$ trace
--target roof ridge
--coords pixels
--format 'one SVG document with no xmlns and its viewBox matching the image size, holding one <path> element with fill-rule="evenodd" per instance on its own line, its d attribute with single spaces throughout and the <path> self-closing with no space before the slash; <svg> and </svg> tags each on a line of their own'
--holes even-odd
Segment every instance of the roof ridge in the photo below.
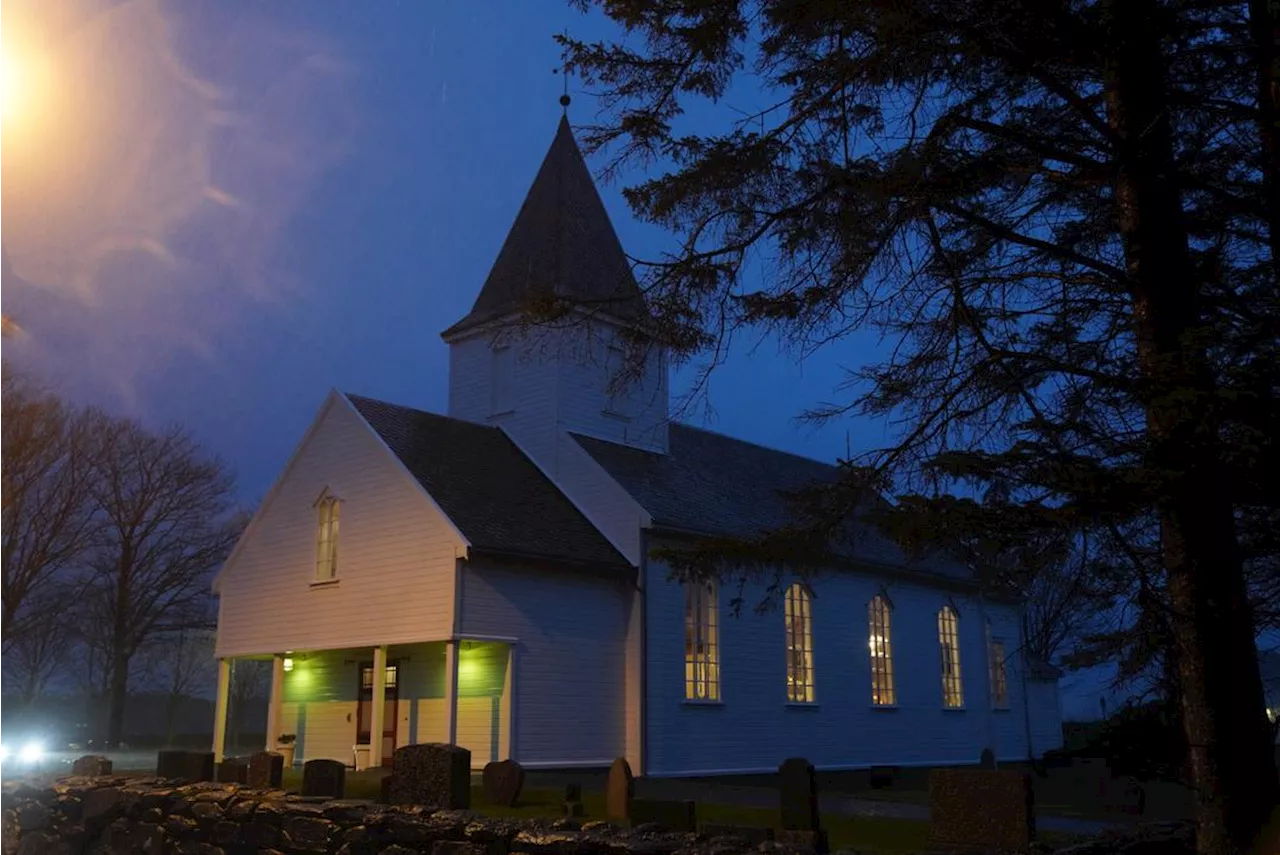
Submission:
<svg viewBox="0 0 1280 855">
<path fill-rule="evenodd" d="M 838 463 L 831 463 L 800 453 L 779 448 L 739 437 L 726 433 L 678 421 L 671 421 L 669 425 L 716 436 L 735 442 L 751 446 L 774 453 L 784 455 L 837 470 L 841 468 Z"/>
<path fill-rule="evenodd" d="M 502 432 L 500 426 L 483 424 L 445 414 L 358 394 L 341 391 L 339 392 L 354 404 L 357 400 L 393 408 L 446 421 L 454 422 L 487 430 L 496 430 Z"/>
</svg>

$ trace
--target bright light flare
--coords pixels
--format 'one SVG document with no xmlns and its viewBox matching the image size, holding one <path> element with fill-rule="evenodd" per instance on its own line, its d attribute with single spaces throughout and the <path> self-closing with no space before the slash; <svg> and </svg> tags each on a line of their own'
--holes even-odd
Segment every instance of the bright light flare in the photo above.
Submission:
<svg viewBox="0 0 1280 855">
<path fill-rule="evenodd" d="M 37 109 L 42 98 L 46 73 L 45 62 L 36 52 L 16 51 L 11 44 L 0 43 L 0 127 L 7 129 L 26 123 Z"/>
<path fill-rule="evenodd" d="M 43 746 L 37 742 L 30 742 L 23 746 L 19 756 L 20 761 L 25 764 L 33 764 L 39 762 L 43 756 L 44 752 Z"/>
<path fill-rule="evenodd" d="M 8 759 L 9 751 L 7 746 L 0 744 L 0 763 L 2 763 Z"/>
</svg>

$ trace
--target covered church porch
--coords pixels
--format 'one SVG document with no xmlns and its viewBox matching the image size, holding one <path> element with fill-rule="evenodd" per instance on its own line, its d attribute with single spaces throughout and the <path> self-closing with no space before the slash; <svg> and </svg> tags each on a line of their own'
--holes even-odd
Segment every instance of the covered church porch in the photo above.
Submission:
<svg viewBox="0 0 1280 855">
<path fill-rule="evenodd" d="M 219 659 L 213 750 L 218 761 L 226 754 L 228 713 L 238 691 L 237 669 L 270 671 L 263 748 L 282 752 L 281 736 L 292 736 L 294 766 L 315 759 L 333 759 L 355 768 L 390 766 L 397 746 L 440 741 L 469 749 L 474 769 L 512 756 L 514 724 L 513 684 L 516 646 L 513 639 L 460 638 L 400 645 L 287 651 L 271 654 Z"/>
</svg>

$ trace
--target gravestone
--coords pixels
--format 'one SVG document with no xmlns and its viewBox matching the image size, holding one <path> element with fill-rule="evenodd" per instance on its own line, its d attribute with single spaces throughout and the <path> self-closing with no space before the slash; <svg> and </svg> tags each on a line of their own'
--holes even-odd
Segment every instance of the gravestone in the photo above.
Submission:
<svg viewBox="0 0 1280 855">
<path fill-rule="evenodd" d="M 342 799 L 344 795 L 346 766 L 342 762 L 328 759 L 309 760 L 303 765 L 302 795 L 324 797 L 332 799 Z"/>
<path fill-rule="evenodd" d="M 470 809 L 470 772 L 471 754 L 469 750 L 440 742 L 402 746 L 395 751 L 393 761 L 394 773 L 389 792 L 390 804 L 414 804 L 449 810 Z"/>
<path fill-rule="evenodd" d="M 512 807 L 516 805 L 524 784 L 525 776 L 523 767 L 512 759 L 502 761 L 490 762 L 483 768 L 482 781 L 486 798 L 493 806 Z"/>
<path fill-rule="evenodd" d="M 633 798 L 631 802 L 631 825 L 636 826 L 651 823 L 670 831 L 682 833 L 692 833 L 697 831 L 695 802 L 688 800 L 666 800 Z"/>
<path fill-rule="evenodd" d="M 983 749 L 980 757 L 979 768 L 990 770 L 997 768 L 996 758 L 992 749 L 988 747 Z"/>
<path fill-rule="evenodd" d="M 236 758 L 228 758 L 217 764 L 215 772 L 217 783 L 229 783 L 248 784 L 248 763 L 242 759 Z"/>
<path fill-rule="evenodd" d="M 789 758 L 779 766 L 778 777 L 781 828 L 785 830 L 817 831 L 820 827 L 816 778 L 814 767 L 805 758 Z"/>
<path fill-rule="evenodd" d="M 381 804 L 390 805 L 391 792 L 393 785 L 394 773 L 383 776 L 380 780 L 380 793 L 379 800 Z"/>
<path fill-rule="evenodd" d="M 874 766 L 870 769 L 869 778 L 869 782 L 872 789 L 886 789 L 891 788 L 893 784 L 894 770 L 892 767 Z"/>
<path fill-rule="evenodd" d="M 180 778 L 184 769 L 185 757 L 186 752 L 174 750 L 160 750 L 158 754 L 156 771 L 157 777 L 164 779 L 173 779 Z"/>
<path fill-rule="evenodd" d="M 103 756 L 95 755 L 85 755 L 76 760 L 72 767 L 71 775 L 76 776 L 84 776 L 91 777 L 108 775 L 112 773 L 113 766 L 112 761 Z"/>
<path fill-rule="evenodd" d="M 247 784 L 252 787 L 263 789 L 278 789 L 282 787 L 283 756 L 279 753 L 262 751 L 251 755 L 249 759 L 247 773 Z"/>
<path fill-rule="evenodd" d="M 585 813 L 584 807 L 581 798 L 581 785 L 577 783 L 567 783 L 565 789 L 565 794 L 563 806 L 564 817 L 569 819 L 582 817 Z"/>
<path fill-rule="evenodd" d="M 630 819 L 630 808 L 634 795 L 634 777 L 626 759 L 619 757 L 611 764 L 606 783 L 606 818 L 615 821 L 626 821 Z"/>
<path fill-rule="evenodd" d="M 1030 774 L 1011 770 L 935 769 L 929 773 L 930 814 L 930 848 L 937 850 L 1026 851 L 1034 836 L 1034 811 Z"/>
</svg>

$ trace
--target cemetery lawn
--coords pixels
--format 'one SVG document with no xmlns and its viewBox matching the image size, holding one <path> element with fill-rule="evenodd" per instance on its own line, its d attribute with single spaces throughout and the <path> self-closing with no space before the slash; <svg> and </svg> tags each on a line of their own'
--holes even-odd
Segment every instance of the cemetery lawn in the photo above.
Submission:
<svg viewBox="0 0 1280 855">
<path fill-rule="evenodd" d="M 923 821 L 876 817 L 849 817 L 826 813 L 823 817 L 832 849 L 855 849 L 868 855 L 906 855 L 928 849 L 928 823 Z M 556 819 L 562 816 L 563 788 L 525 788 L 517 806 L 508 808 L 488 804 L 481 786 L 472 786 L 472 810 L 489 816 L 519 819 Z M 697 817 L 699 822 L 764 827 L 776 824 L 777 810 L 698 802 Z M 362 772 L 348 772 L 345 787 L 347 799 L 376 799 L 380 796 L 381 769 Z M 604 819 L 605 810 L 604 792 L 584 787 L 582 793 L 585 812 L 584 821 Z M 1036 838 L 1055 847 L 1064 846 L 1081 839 L 1070 835 L 1042 832 Z M 299 770 L 286 770 L 283 783 L 286 790 L 297 791 L 301 786 L 301 776 Z"/>
</svg>

